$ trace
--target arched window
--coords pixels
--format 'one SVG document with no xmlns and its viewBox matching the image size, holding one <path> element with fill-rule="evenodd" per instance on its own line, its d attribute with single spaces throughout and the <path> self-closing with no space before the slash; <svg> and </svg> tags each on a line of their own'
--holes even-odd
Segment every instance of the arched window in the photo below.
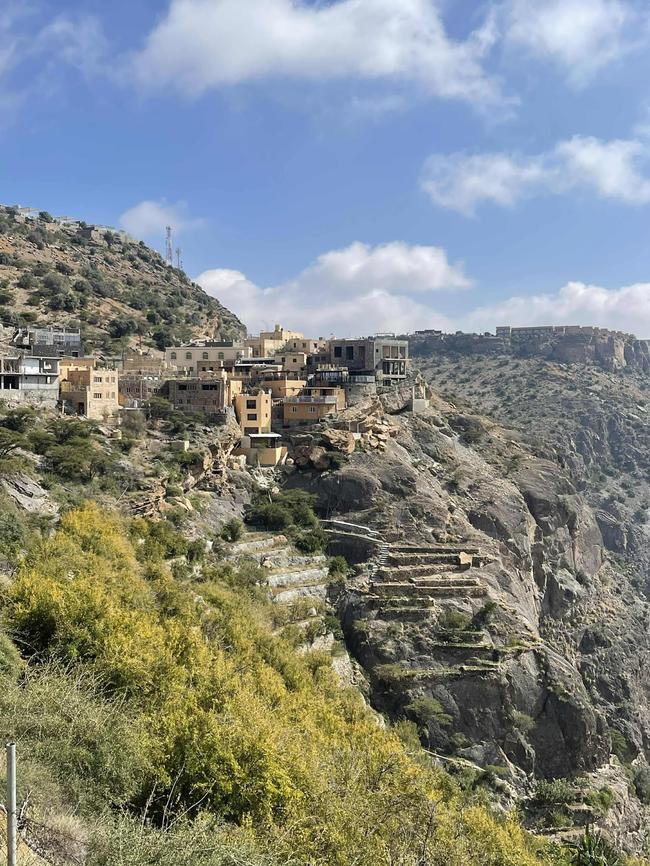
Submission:
<svg viewBox="0 0 650 866">
<path fill-rule="evenodd" d="M 218 360 L 224 360 L 224 356 L 225 357 L 223 352 L 219 352 L 218 355 Z"/>
<path fill-rule="evenodd" d="M 176 360 L 177 358 L 177 354 L 176 352 L 172 352 L 170 356 L 170 357 L 172 360 Z"/>
<path fill-rule="evenodd" d="M 191 352 L 187 352 L 186 355 L 186 359 L 188 360 L 192 360 L 192 354 Z"/>
<path fill-rule="evenodd" d="M 202 359 L 204 360 L 208 360 L 209 356 L 207 352 L 203 352 L 202 355 Z"/>
</svg>

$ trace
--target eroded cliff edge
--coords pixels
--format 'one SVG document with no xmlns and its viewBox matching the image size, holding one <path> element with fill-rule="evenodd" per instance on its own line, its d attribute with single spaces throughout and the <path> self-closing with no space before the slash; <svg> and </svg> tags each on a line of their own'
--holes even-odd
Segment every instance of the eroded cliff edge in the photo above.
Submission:
<svg viewBox="0 0 650 866">
<path fill-rule="evenodd" d="M 371 703 L 392 718 L 414 720 L 426 745 L 436 753 L 486 768 L 497 768 L 503 779 L 521 792 L 534 780 L 613 772 L 620 788 L 634 792 L 633 779 L 645 768 L 650 720 L 650 676 L 645 662 L 649 648 L 643 528 L 632 529 L 614 508 L 605 511 L 590 497 L 586 477 L 570 453 L 531 439 L 523 424 L 512 430 L 430 391 L 430 407 L 420 414 L 408 412 L 408 392 L 396 392 L 349 411 L 352 429 L 372 428 L 338 470 L 322 472 L 321 434 L 297 435 L 296 443 L 304 458 L 286 481 L 316 494 L 320 512 L 330 521 L 331 549 L 359 563 L 359 574 L 340 595 L 339 606 L 349 646 L 367 674 Z M 614 834 L 638 849 L 644 834 L 643 810 L 636 803 L 612 821 Z"/>
</svg>

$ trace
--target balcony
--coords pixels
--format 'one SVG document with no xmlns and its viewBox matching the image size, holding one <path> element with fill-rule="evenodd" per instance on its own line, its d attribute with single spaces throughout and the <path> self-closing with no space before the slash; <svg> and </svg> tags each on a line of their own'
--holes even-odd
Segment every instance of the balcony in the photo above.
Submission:
<svg viewBox="0 0 650 866">
<path fill-rule="evenodd" d="M 289 404 L 293 403 L 308 404 L 321 404 L 336 405 L 337 401 L 337 397 L 333 396 L 295 396 L 293 397 L 286 397 L 284 402 Z"/>
</svg>

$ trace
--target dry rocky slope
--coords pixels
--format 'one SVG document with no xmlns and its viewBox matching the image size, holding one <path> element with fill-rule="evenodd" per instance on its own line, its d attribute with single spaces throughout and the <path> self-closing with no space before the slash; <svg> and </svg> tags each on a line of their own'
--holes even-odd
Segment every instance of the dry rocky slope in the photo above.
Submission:
<svg viewBox="0 0 650 866">
<path fill-rule="evenodd" d="M 80 328 L 88 349 L 115 352 L 130 346 L 159 348 L 193 337 L 237 337 L 246 330 L 241 322 L 215 299 L 210 297 L 181 270 L 168 266 L 157 252 L 116 232 L 93 232 L 93 240 L 84 236 L 84 226 L 61 225 L 46 214 L 25 221 L 13 208 L 0 206 L 0 322 L 7 324 L 48 324 L 54 322 Z"/>
<path fill-rule="evenodd" d="M 347 410 L 350 418 L 365 413 L 374 418 L 375 430 L 338 471 L 319 471 L 323 441 L 313 436 L 311 463 L 303 458 L 286 483 L 315 493 L 333 540 L 329 549 L 363 565 L 338 602 L 349 648 L 366 671 L 370 701 L 392 719 L 409 718 L 417 723 L 425 743 L 443 759 L 500 769 L 504 790 L 526 795 L 534 778 L 583 777 L 616 793 L 616 805 L 603 821 L 619 843 L 640 851 L 648 824 L 644 805 L 650 725 L 649 621 L 650 559 L 646 518 L 650 495 L 650 427 L 645 416 L 649 381 L 643 371 L 612 372 L 584 364 L 563 366 L 537 358 L 475 357 L 457 354 L 419 359 L 421 370 L 430 383 L 431 408 L 418 416 L 407 411 L 407 392 L 386 394 L 374 405 Z M 594 820 L 594 813 L 582 803 L 580 821 Z M 303 454 L 310 446 L 309 437 L 297 435 Z"/>
</svg>

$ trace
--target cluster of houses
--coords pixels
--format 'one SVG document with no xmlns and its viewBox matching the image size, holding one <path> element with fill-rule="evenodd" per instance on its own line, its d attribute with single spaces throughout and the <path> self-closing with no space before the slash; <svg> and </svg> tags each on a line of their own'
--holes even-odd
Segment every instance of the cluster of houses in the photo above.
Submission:
<svg viewBox="0 0 650 866">
<path fill-rule="evenodd" d="M 46 328 L 24 328 L 13 331 L 0 358 L 0 399 L 58 408 L 65 413 L 105 422 L 117 420 L 121 414 L 148 406 L 153 398 L 169 402 L 170 407 L 213 424 L 234 416 L 242 432 L 241 452 L 260 465 L 275 465 L 284 455 L 280 441 L 284 430 L 333 418 L 358 398 L 377 393 L 377 389 L 395 386 L 406 378 L 409 359 L 408 341 L 387 334 L 358 339 L 311 339 L 277 325 L 270 331 L 238 341 L 198 340 L 165 349 L 164 353 L 127 351 L 117 358 L 85 356 L 80 332 L 53 325 Z"/>
</svg>

